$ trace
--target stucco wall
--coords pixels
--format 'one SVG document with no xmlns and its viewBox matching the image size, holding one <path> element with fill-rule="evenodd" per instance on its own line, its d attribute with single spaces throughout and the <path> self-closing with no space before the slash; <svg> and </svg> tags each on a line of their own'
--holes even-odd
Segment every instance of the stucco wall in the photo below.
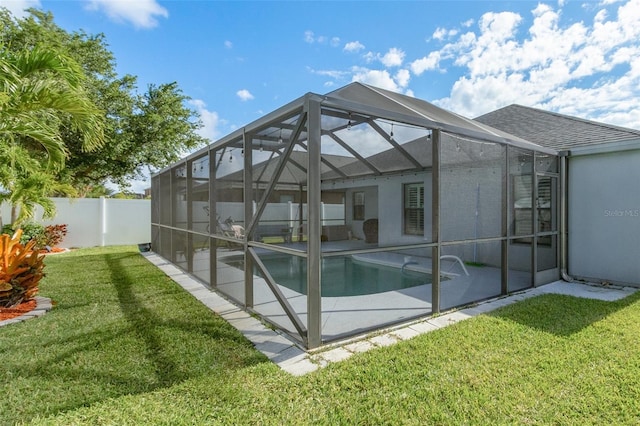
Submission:
<svg viewBox="0 0 640 426">
<path fill-rule="evenodd" d="M 591 280 L 640 285 L 640 150 L 627 151 L 573 156 L 569 158 L 568 169 L 569 200 L 568 215 L 568 270 L 571 275 Z"/>
<path fill-rule="evenodd" d="M 432 219 L 431 203 L 432 175 L 429 171 L 398 176 L 348 180 L 343 183 L 335 182 L 331 183 L 331 189 L 346 189 L 346 222 L 356 237 L 363 239 L 362 221 L 355 221 L 351 219 L 353 191 L 365 191 L 365 218 L 377 217 L 379 221 L 379 245 L 390 246 L 430 242 Z M 441 179 L 441 235 L 444 241 L 449 240 L 500 237 L 502 224 L 502 169 L 498 167 L 486 167 L 480 167 L 449 171 Z M 425 236 L 404 235 L 403 230 L 403 184 L 425 182 Z M 458 255 L 466 261 L 476 261 L 491 265 L 499 265 L 501 259 L 500 252 L 500 244 L 472 244 L 449 246 L 447 253 Z M 531 271 L 531 245 L 514 243 L 510 246 L 509 259 L 511 269 Z M 539 246 L 538 253 L 540 264 L 547 265 L 552 263 L 556 252 L 555 239 L 552 247 Z"/>
</svg>

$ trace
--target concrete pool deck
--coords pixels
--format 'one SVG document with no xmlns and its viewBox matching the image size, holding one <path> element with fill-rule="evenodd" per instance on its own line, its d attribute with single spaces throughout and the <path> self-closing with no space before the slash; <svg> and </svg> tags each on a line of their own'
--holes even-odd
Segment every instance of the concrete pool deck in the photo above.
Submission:
<svg viewBox="0 0 640 426">
<path fill-rule="evenodd" d="M 284 370 L 294 375 L 302 375 L 314 371 L 331 363 L 346 359 L 356 353 L 364 352 L 377 347 L 387 346 L 458 322 L 522 300 L 548 293 L 561 294 L 607 301 L 619 300 L 636 292 L 638 288 L 611 286 L 597 286 L 559 281 L 539 287 L 523 290 L 508 296 L 496 297 L 463 309 L 452 311 L 438 316 L 419 319 L 383 329 L 325 346 L 315 351 L 305 351 L 282 333 L 269 328 L 238 306 L 156 254 L 148 251 L 142 255 L 203 304 L 226 320 L 237 329 L 274 363 Z"/>
</svg>

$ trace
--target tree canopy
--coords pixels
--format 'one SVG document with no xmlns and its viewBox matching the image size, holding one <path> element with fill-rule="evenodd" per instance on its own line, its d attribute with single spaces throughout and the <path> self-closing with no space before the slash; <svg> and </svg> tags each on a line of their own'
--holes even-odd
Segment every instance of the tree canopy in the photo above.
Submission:
<svg viewBox="0 0 640 426">
<path fill-rule="evenodd" d="M 206 143 L 206 139 L 197 134 L 202 125 L 197 112 L 187 107 L 188 96 L 184 95 L 176 82 L 150 84 L 143 93 L 138 92 L 136 76 L 129 74 L 118 76 L 116 72 L 116 62 L 103 34 L 91 35 L 81 31 L 68 32 L 56 25 L 52 13 L 31 9 L 25 18 L 15 19 L 5 10 L 0 7 L 0 51 L 3 55 L 16 54 L 37 48 L 74 60 L 84 73 L 80 84 L 91 102 L 103 112 L 103 124 L 104 144 L 91 144 L 86 131 L 75 123 L 71 115 L 57 115 L 60 133 L 59 147 L 63 147 L 66 158 L 65 167 L 55 170 L 55 178 L 59 183 L 71 185 L 80 195 L 84 195 L 110 181 L 126 187 L 127 181 L 141 176 L 149 169 L 159 169 L 177 160 L 186 153 Z"/>
</svg>

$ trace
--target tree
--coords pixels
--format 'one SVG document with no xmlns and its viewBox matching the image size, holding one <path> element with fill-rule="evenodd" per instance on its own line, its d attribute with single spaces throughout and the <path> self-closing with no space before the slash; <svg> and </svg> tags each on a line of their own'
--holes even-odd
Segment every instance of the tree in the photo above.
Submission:
<svg viewBox="0 0 640 426">
<path fill-rule="evenodd" d="M 206 140 L 196 133 L 202 125 L 196 112 L 185 106 L 190 97 L 185 96 L 175 82 L 166 84 L 150 85 L 142 95 L 137 92 L 137 78 L 131 75 L 117 76 L 114 56 L 108 49 L 104 34 L 89 35 L 81 31 L 68 33 L 56 25 L 52 14 L 32 9 L 29 16 L 15 21 L 7 14 L 0 13 L 0 39 L 14 51 L 26 50 L 38 45 L 52 46 L 74 58 L 83 69 L 86 75 L 85 88 L 93 102 L 105 112 L 105 145 L 88 153 L 84 148 L 82 134 L 70 126 L 64 126 L 62 138 L 69 154 L 65 169 L 58 172 L 58 180 L 72 185 L 82 195 L 90 193 L 93 187 L 100 187 L 110 180 L 126 187 L 127 180 L 141 176 L 148 168 L 157 169 L 169 165 L 187 152 L 205 144 Z"/>
<path fill-rule="evenodd" d="M 56 182 L 55 174 L 64 168 L 67 151 L 61 132 L 65 124 L 81 137 L 82 149 L 98 148 L 103 142 L 103 113 L 92 103 L 84 90 L 84 73 L 77 63 L 70 58 L 57 52 L 36 47 L 16 53 L 9 51 L 2 46 L 0 50 L 0 158 L 2 165 L 0 171 L 0 184 L 3 189 L 0 198 L 12 202 L 12 222 L 18 221 L 33 211 L 34 204 L 44 204 L 46 213 L 51 213 L 46 201 L 41 201 L 54 189 L 60 190 L 65 187 Z M 15 215 L 20 207 L 24 208 L 19 217 Z"/>
<path fill-rule="evenodd" d="M 204 144 L 207 140 L 197 135 L 196 130 L 202 125 L 193 119 L 194 113 L 183 105 L 189 98 L 182 94 L 176 83 L 158 85 L 149 85 L 147 93 L 133 97 L 133 108 L 117 120 L 119 125 L 113 133 L 109 144 L 103 148 L 90 152 L 81 152 L 76 138 L 70 138 L 72 154 L 66 170 L 73 174 L 71 178 L 77 187 L 87 187 L 110 180 L 126 188 L 126 180 L 140 176 L 149 167 L 158 169 L 175 162 L 186 152 Z"/>
</svg>

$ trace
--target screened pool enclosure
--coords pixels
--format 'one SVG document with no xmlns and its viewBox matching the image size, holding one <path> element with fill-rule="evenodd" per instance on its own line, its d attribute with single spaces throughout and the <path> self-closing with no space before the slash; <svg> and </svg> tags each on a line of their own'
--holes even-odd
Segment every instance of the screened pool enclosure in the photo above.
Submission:
<svg viewBox="0 0 640 426">
<path fill-rule="evenodd" d="M 326 95 L 308 94 L 225 137 L 152 177 L 152 250 L 310 349 L 325 343 L 556 280 L 559 276 L 558 160 L 555 152 L 413 98 L 355 82 Z"/>
</svg>

